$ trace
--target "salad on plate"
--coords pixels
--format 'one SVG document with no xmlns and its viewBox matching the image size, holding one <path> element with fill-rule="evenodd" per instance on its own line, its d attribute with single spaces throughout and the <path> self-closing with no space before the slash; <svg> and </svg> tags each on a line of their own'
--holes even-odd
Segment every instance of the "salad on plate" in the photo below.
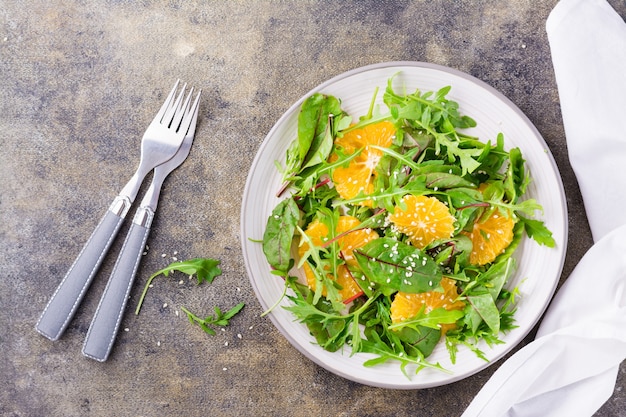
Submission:
<svg viewBox="0 0 626 417">
<path fill-rule="evenodd" d="M 517 290 L 506 285 L 516 269 L 515 251 L 522 239 L 531 238 L 540 245 L 555 246 L 551 233 L 541 220 L 533 218 L 543 208 L 536 200 L 523 197 L 531 180 L 520 148 L 506 149 L 502 133 L 493 138 L 478 138 L 464 132 L 477 124 L 471 117 L 460 113 L 458 103 L 447 98 L 451 86 L 434 91 L 396 92 L 390 78 L 383 93 L 384 110 L 375 105 L 379 90 L 374 90 L 369 111 L 357 119 L 342 109 L 341 98 L 316 92 L 303 101 L 298 117 L 297 136 L 287 150 L 285 165 L 276 164 L 285 182 L 278 192 L 283 198 L 268 218 L 262 242 L 263 252 L 274 274 L 285 279 L 284 294 L 291 301 L 287 308 L 296 320 L 306 325 L 320 347 L 329 351 L 367 352 L 374 355 L 363 364 L 369 366 L 396 360 L 407 377 L 410 368 L 416 373 L 425 368 L 446 369 L 427 359 L 438 344 L 444 343 L 453 364 L 461 344 L 485 358 L 478 344 L 481 340 L 490 345 L 502 343 L 500 335 L 515 327 Z"/>
</svg>

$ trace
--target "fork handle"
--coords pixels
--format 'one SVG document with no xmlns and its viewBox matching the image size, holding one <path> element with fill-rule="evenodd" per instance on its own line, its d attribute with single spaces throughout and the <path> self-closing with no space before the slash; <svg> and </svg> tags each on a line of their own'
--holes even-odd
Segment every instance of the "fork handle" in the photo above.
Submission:
<svg viewBox="0 0 626 417">
<path fill-rule="evenodd" d="M 41 315 L 35 327 L 38 332 L 51 340 L 57 340 L 63 333 L 77 310 L 103 259 L 118 232 L 131 203 L 127 198 L 118 195 L 97 226 L 65 276 L 53 294 Z"/>
<path fill-rule="evenodd" d="M 87 357 L 102 362 L 106 361 L 111 350 L 120 326 L 130 292 L 145 246 L 150 230 L 150 226 L 154 213 L 148 208 L 141 207 L 137 212 L 130 227 L 129 231 L 91 323 L 81 352 Z"/>
</svg>

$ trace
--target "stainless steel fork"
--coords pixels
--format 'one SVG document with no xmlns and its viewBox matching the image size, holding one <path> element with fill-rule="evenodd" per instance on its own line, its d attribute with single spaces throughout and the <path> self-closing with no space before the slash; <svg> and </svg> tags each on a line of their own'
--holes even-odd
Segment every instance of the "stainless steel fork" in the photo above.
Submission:
<svg viewBox="0 0 626 417">
<path fill-rule="evenodd" d="M 172 159 L 156 167 L 152 182 L 141 203 L 134 217 L 123 246 L 108 282 L 90 326 L 82 350 L 83 354 L 92 359 L 102 362 L 107 360 L 118 332 L 130 292 L 145 246 L 150 231 L 150 227 L 156 211 L 161 187 L 166 177 L 184 161 L 188 155 L 194 138 L 200 94 L 199 92 L 190 111 L 193 117 L 187 134 L 179 150 Z"/>
<path fill-rule="evenodd" d="M 36 325 L 36 330 L 49 339 L 56 340 L 61 336 L 75 313 L 132 204 L 146 175 L 156 167 L 172 158 L 179 149 L 194 118 L 193 114 L 189 112 L 191 94 L 184 100 L 186 84 L 177 95 L 180 83 L 177 81 L 160 109 L 148 127 L 142 139 L 140 162 L 136 172 L 114 200 L 50 299 Z"/>
</svg>

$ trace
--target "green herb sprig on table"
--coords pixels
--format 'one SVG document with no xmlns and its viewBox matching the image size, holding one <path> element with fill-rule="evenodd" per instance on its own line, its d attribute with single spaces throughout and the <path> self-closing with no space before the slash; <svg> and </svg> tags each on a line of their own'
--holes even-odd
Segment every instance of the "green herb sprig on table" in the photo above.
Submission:
<svg viewBox="0 0 626 417">
<path fill-rule="evenodd" d="M 224 313 L 218 306 L 214 307 L 215 316 L 208 316 L 203 319 L 192 313 L 184 307 L 180 308 L 185 313 L 192 324 L 196 324 L 204 330 L 207 334 L 212 335 L 216 334 L 215 330 L 208 326 L 219 326 L 224 327 L 230 325 L 230 319 L 242 310 L 245 305 L 244 303 L 240 303 Z"/>
<path fill-rule="evenodd" d="M 198 286 L 204 282 L 212 283 L 214 279 L 222 273 L 219 267 L 220 261 L 215 259 L 207 258 L 195 258 L 189 260 L 174 262 L 150 276 L 144 288 L 135 312 L 138 315 L 148 290 L 154 278 L 160 275 L 169 276 L 173 271 L 184 273 L 190 276 L 196 275 Z M 218 306 L 214 307 L 215 316 L 208 316 L 203 319 L 194 314 L 181 305 L 181 310 L 186 314 L 190 322 L 199 326 L 209 335 L 215 335 L 215 330 L 208 326 L 219 326 L 224 327 L 229 325 L 232 318 L 243 309 L 245 305 L 243 301 L 224 313 Z"/>
<path fill-rule="evenodd" d="M 162 269 L 156 272 L 149 277 L 142 293 L 134 314 L 138 315 L 146 295 L 153 281 L 157 276 L 162 275 L 168 277 L 170 273 L 177 271 L 191 276 L 196 275 L 198 285 L 204 282 L 212 283 L 214 279 L 222 273 L 221 269 L 219 267 L 220 261 L 215 259 L 207 258 L 196 258 L 187 260 L 174 262 Z"/>
</svg>

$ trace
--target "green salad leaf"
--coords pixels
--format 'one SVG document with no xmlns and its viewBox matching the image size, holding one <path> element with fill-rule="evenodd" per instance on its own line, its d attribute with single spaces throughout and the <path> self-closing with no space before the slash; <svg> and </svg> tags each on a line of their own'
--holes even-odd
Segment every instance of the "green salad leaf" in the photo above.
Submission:
<svg viewBox="0 0 626 417">
<path fill-rule="evenodd" d="M 173 262 L 166 267 L 156 272 L 149 277 L 142 293 L 134 314 L 138 315 L 140 311 L 146 295 L 153 281 L 157 276 L 162 275 L 168 277 L 170 273 L 177 271 L 189 275 L 189 276 L 196 275 L 198 285 L 204 282 L 208 283 L 212 283 L 216 276 L 221 275 L 222 271 L 219 267 L 220 261 L 212 258 L 196 258 L 188 260 Z"/>
<path fill-rule="evenodd" d="M 204 318 L 199 317 L 184 307 L 180 308 L 187 316 L 190 322 L 190 323 L 198 325 L 203 331 L 210 335 L 216 335 L 215 330 L 210 326 L 217 326 L 224 327 L 230 325 L 230 320 L 244 308 L 245 304 L 244 303 L 240 303 L 223 313 L 219 307 L 214 307 L 215 315 L 210 315 Z"/>
</svg>

